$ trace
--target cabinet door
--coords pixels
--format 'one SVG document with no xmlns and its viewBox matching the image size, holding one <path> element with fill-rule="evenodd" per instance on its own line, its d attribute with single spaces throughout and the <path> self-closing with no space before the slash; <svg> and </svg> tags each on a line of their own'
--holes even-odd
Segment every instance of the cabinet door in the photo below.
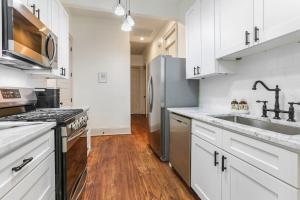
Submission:
<svg viewBox="0 0 300 200">
<path fill-rule="evenodd" d="M 216 0 L 216 44 L 216 57 L 219 58 L 239 51 L 249 47 L 253 44 L 253 30 L 254 24 L 253 20 L 254 4 L 254 0 Z"/>
<path fill-rule="evenodd" d="M 0 3 L 0 22 L 2 22 L 2 3 Z M 2 39 L 0 39 L 0 59 L 2 56 Z M 0 25 L 0 38 L 2 38 L 2 33 L 3 35 L 2 30 L 2 25 Z"/>
<path fill-rule="evenodd" d="M 60 46 L 60 55 L 61 65 L 58 65 L 64 68 L 64 73 L 63 73 L 65 78 L 69 78 L 69 18 L 68 14 L 63 7 L 61 7 L 60 14 L 61 23 L 59 24 L 61 25 L 60 30 L 59 40 Z"/>
<path fill-rule="evenodd" d="M 14 200 L 18 199 L 27 200 L 55 200 L 53 193 L 55 193 L 55 167 L 54 169 L 55 162 L 54 157 L 54 153 L 53 153 L 47 158 L 30 173 L 11 190 L 4 196 L 2 200 Z"/>
<path fill-rule="evenodd" d="M 200 0 L 196 0 L 192 7 L 187 11 L 186 16 L 186 54 L 187 52 L 186 61 L 186 76 L 187 78 L 191 78 L 195 77 L 196 68 L 201 66 L 201 55 L 202 57 L 201 50 L 201 25 L 200 4 Z"/>
<path fill-rule="evenodd" d="M 202 57 L 201 55 L 202 60 L 200 68 L 200 75 L 208 75 L 216 72 L 215 55 L 215 0 L 201 0 L 201 32 L 201 42 L 202 44 L 201 49 Z"/>
<path fill-rule="evenodd" d="M 51 27 L 50 27 L 53 33 L 57 35 L 55 36 L 59 36 L 59 30 L 60 18 L 59 20 L 60 12 L 60 2 L 57 0 L 51 0 Z"/>
<path fill-rule="evenodd" d="M 255 25 L 259 30 L 258 38 L 259 36 L 259 42 L 264 42 L 269 40 L 274 39 L 292 32 L 300 30 L 300 1 L 298 0 L 255 0 Z"/>
<path fill-rule="evenodd" d="M 298 190 L 290 186 L 268 174 L 245 162 L 227 153 L 222 152 L 226 159 L 224 162 L 224 166 L 227 168 L 222 174 L 222 200 L 273 200 L 299 200 L 299 195 Z"/>
<path fill-rule="evenodd" d="M 37 0 L 37 10 L 38 8 L 40 13 L 39 16 L 40 14 L 40 19 L 46 26 L 50 28 L 51 27 L 51 23 L 50 16 L 51 18 L 51 13 L 49 9 L 51 2 L 50 4 L 50 0 Z M 35 15 L 38 16 L 38 14 Z"/>
<path fill-rule="evenodd" d="M 221 150 L 207 142 L 193 135 L 192 138 L 191 166 L 191 186 L 193 189 L 202 200 L 221 200 L 221 178 L 220 161 L 219 159 L 221 155 Z M 215 161 L 218 162 L 215 167 Z M 217 153 L 216 156 L 216 161 L 215 158 L 215 153 Z"/>
</svg>

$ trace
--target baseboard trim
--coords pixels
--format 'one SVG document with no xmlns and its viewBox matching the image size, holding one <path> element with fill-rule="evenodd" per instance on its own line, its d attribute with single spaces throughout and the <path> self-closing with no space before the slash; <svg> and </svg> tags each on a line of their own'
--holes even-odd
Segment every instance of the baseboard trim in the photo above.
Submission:
<svg viewBox="0 0 300 200">
<path fill-rule="evenodd" d="M 127 135 L 131 134 L 131 128 L 109 128 L 105 129 L 97 128 L 95 129 L 91 129 L 91 136 L 96 136 L 113 135 Z"/>
</svg>

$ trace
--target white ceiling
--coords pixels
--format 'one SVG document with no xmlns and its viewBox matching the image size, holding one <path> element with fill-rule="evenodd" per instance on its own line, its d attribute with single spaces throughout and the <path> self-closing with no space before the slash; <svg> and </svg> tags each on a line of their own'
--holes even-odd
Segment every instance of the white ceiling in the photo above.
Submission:
<svg viewBox="0 0 300 200">
<path fill-rule="evenodd" d="M 176 20 L 180 18 L 180 12 L 179 14 L 181 8 L 185 3 L 194 0 L 131 0 L 131 9 L 134 14 L 139 15 L 155 17 L 162 18 L 166 20 Z M 86 9 L 96 11 L 103 11 L 110 12 L 117 0 L 61 0 L 66 7 L 71 8 L 75 8 Z M 123 2 L 126 0 L 122 0 Z"/>
<path fill-rule="evenodd" d="M 134 27 L 132 32 L 130 32 L 131 52 L 133 54 L 142 54 L 144 50 L 150 42 L 152 42 L 155 37 L 162 28 L 166 25 L 168 21 L 156 18 L 143 16 L 139 15 L 133 15 L 134 21 L 135 19 L 136 24 Z M 118 20 L 120 21 L 120 25 L 121 27 L 122 18 L 115 16 L 112 12 L 112 11 L 109 12 L 92 10 L 86 9 L 76 8 L 70 7 L 72 8 L 68 8 L 69 12 L 73 15 L 98 17 L 101 18 L 106 18 Z M 139 40 L 142 36 L 144 39 L 144 41 Z M 174 1 L 176 0 L 172 0 L 170 1 Z"/>
</svg>

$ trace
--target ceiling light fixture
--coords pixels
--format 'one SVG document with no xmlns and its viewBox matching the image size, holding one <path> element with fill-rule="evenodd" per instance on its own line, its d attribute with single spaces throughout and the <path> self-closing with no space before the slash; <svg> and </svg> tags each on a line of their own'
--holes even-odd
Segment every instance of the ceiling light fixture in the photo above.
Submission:
<svg viewBox="0 0 300 200">
<path fill-rule="evenodd" d="M 114 11 L 115 15 L 120 16 L 124 16 L 126 12 L 123 5 L 122 6 L 121 0 L 118 0 L 118 1 L 115 7 L 114 6 Z"/>
<path fill-rule="evenodd" d="M 128 9 L 127 16 L 127 20 L 130 26 L 134 26 L 135 24 L 135 22 L 131 15 L 131 4 L 130 0 L 128 0 Z"/>
<path fill-rule="evenodd" d="M 143 41 L 146 39 L 144 37 L 140 37 L 140 40 Z"/>
<path fill-rule="evenodd" d="M 129 32 L 132 31 L 132 25 L 131 27 L 127 20 L 127 14 L 124 20 L 122 25 L 121 30 L 125 32 Z"/>
</svg>

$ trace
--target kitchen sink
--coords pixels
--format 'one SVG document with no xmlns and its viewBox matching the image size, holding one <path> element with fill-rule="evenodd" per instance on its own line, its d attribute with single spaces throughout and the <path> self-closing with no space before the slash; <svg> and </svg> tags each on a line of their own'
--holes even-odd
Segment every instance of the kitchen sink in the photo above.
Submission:
<svg viewBox="0 0 300 200">
<path fill-rule="evenodd" d="M 236 116 L 224 116 L 220 117 L 215 117 L 215 118 L 240 124 L 247 125 L 253 127 L 262 129 L 279 133 L 290 135 L 299 135 L 300 133 L 300 128 L 289 126 L 278 124 L 274 123 L 270 121 L 266 121 L 248 118 L 244 117 Z"/>
</svg>

